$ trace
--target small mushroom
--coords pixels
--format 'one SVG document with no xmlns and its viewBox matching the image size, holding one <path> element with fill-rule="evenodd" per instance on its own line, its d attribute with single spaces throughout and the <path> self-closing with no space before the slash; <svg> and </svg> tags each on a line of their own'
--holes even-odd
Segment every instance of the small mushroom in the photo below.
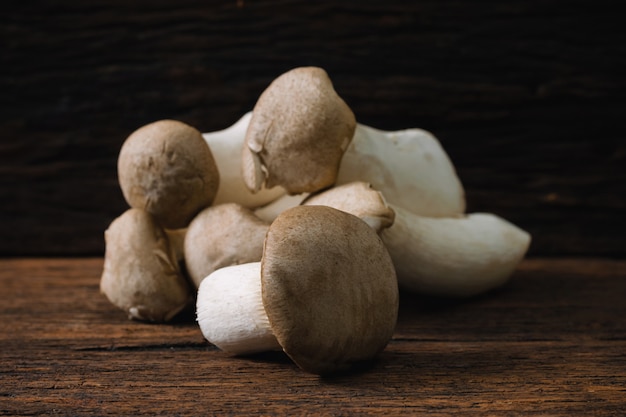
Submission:
<svg viewBox="0 0 626 417">
<path fill-rule="evenodd" d="M 247 132 L 242 155 L 242 165 L 244 182 L 252 192 L 258 192 L 262 187 L 271 188 L 278 185 L 284 187 L 290 195 L 316 191 L 330 186 L 335 183 L 342 156 L 353 136 L 356 123 L 353 112 L 336 92 L 327 74 L 323 69 L 315 67 L 300 67 L 287 72 L 275 79 L 260 96 L 254 108 Z"/>
<path fill-rule="evenodd" d="M 393 225 L 395 218 L 395 212 L 387 203 L 380 192 L 374 189 L 369 183 L 358 181 L 338 186 L 311 195 L 301 202 L 304 206 L 321 205 L 331 207 L 349 213 L 358 217 L 365 222 L 378 233 L 382 230 Z"/>
<path fill-rule="evenodd" d="M 263 254 L 263 244 L 269 224 L 256 217 L 250 210 L 236 203 L 228 203 L 209 207 L 200 212 L 191 222 L 187 230 L 184 242 L 185 263 L 187 271 L 197 288 L 203 279 L 216 270 L 228 266 L 260 261 Z"/>
<path fill-rule="evenodd" d="M 143 209 L 152 214 L 163 227 L 170 229 L 184 228 L 201 209 L 212 203 L 219 185 L 219 175 L 212 153 L 198 130 L 182 122 L 171 120 L 162 120 L 141 127 L 128 137 L 121 148 L 118 160 L 118 177 L 123 194 L 130 207 Z"/>
<path fill-rule="evenodd" d="M 530 234 L 491 213 L 477 213 L 449 218 L 419 216 L 403 208 L 386 203 L 382 194 L 364 182 L 355 182 L 338 186 L 311 196 L 304 201 L 304 205 L 326 205 L 358 216 L 372 224 L 379 233 L 389 252 L 396 269 L 400 287 L 417 293 L 451 297 L 467 297 L 479 294 L 504 284 L 524 256 L 530 243 Z M 388 221 L 381 226 L 379 221 L 392 218 L 393 224 Z"/>
<path fill-rule="evenodd" d="M 252 113 L 248 112 L 230 127 L 219 131 L 203 133 L 203 138 L 209 146 L 212 152 L 220 174 L 220 184 L 213 204 L 236 203 L 251 209 L 266 205 L 286 193 L 284 188 L 277 186 L 270 189 L 262 188 L 254 193 L 250 191 L 244 182 L 242 175 L 241 162 L 241 156 L 247 130 Z"/>
<path fill-rule="evenodd" d="M 105 233 L 106 250 L 103 271 L 100 283 L 100 290 L 108 298 L 111 303 L 127 313 L 133 319 L 156 322 L 167 322 L 192 302 L 193 296 L 190 287 L 179 268 L 176 256 L 165 232 L 156 222 L 152 215 L 143 210 L 131 208 L 113 221 Z"/>
<path fill-rule="evenodd" d="M 352 215 L 329 207 L 317 206 L 298 206 L 285 211 L 270 225 L 265 242 L 262 262 L 234 266 L 217 270 L 201 282 L 197 299 L 197 319 L 204 337 L 224 351 L 239 355 L 280 348 L 300 367 L 306 371 L 321 375 L 350 369 L 356 364 L 372 360 L 383 350 L 391 338 L 395 327 L 398 309 L 398 287 L 395 272 L 388 253 L 377 234 L 364 222 Z"/>
</svg>

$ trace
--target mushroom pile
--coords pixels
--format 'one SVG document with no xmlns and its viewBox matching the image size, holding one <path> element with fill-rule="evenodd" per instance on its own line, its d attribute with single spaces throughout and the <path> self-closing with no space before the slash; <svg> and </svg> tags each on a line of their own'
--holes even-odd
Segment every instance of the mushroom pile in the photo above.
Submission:
<svg viewBox="0 0 626 417">
<path fill-rule="evenodd" d="M 466 213 L 464 189 L 447 154 L 433 135 L 418 128 L 389 132 L 358 124 L 352 111 L 335 90 L 325 70 L 315 67 L 300 67 L 276 77 L 259 98 L 253 110 L 227 129 L 203 134 L 188 124 L 166 119 L 142 127 L 126 138 L 117 161 L 120 186 L 130 208 L 111 223 L 105 234 L 106 251 L 100 289 L 110 301 L 133 319 L 154 322 L 167 322 L 183 310 L 194 306 L 201 333 L 211 343 L 232 355 L 245 355 L 272 350 L 282 350 L 303 370 L 320 375 L 347 370 L 376 357 L 391 340 L 397 320 L 400 290 L 441 297 L 471 297 L 505 284 L 529 248 L 530 234 L 492 213 Z"/>
</svg>

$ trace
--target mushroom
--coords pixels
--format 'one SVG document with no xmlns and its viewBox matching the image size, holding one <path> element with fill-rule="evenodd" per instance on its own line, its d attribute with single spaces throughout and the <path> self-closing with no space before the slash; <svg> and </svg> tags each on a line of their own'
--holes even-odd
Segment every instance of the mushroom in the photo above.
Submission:
<svg viewBox="0 0 626 417">
<path fill-rule="evenodd" d="M 398 313 L 398 287 L 394 268 L 388 253 L 377 234 L 364 222 L 352 215 L 329 207 L 317 206 L 298 206 L 281 213 L 271 225 L 266 236 L 262 261 L 219 269 L 203 280 L 199 287 L 197 301 L 197 319 L 204 337 L 221 349 L 232 354 L 241 355 L 272 349 L 281 349 L 300 367 L 306 371 L 321 375 L 349 369 L 359 363 L 370 361 L 384 349 L 393 334 Z"/>
<path fill-rule="evenodd" d="M 170 320 L 194 300 L 190 287 L 180 271 L 176 257 L 165 232 L 150 214 L 143 210 L 131 208 L 113 221 L 105 232 L 106 247 L 104 265 L 100 283 L 100 289 L 113 305 L 128 313 L 129 318 L 155 322 L 165 322 Z"/>
<path fill-rule="evenodd" d="M 263 252 L 263 244 L 269 224 L 256 217 L 252 211 L 236 203 L 228 203 L 209 207 L 200 212 L 191 222 L 187 230 L 184 242 L 185 263 L 187 271 L 197 288 L 203 279 L 217 269 L 238 264 L 261 261 Z"/>
<path fill-rule="evenodd" d="M 220 176 L 220 184 L 213 204 L 236 203 L 251 209 L 265 205 L 285 194 L 284 188 L 277 186 L 270 189 L 262 188 L 253 194 L 245 184 L 242 176 L 241 161 L 241 155 L 246 133 L 252 113 L 248 112 L 230 127 L 219 131 L 205 133 L 201 134 L 212 151 Z"/>
<path fill-rule="evenodd" d="M 388 204 L 387 210 L 394 212 L 393 223 L 387 227 L 376 227 L 393 260 L 400 286 L 404 289 L 424 294 L 451 297 L 469 297 L 492 289 L 505 283 L 527 251 L 530 243 L 530 234 L 499 217 L 488 213 L 477 213 L 449 218 L 436 218 L 417 215 L 397 206 Z M 358 216 L 380 219 L 380 215 L 364 215 L 364 201 L 370 201 L 385 206 L 383 195 L 366 183 L 356 182 L 335 187 L 311 196 L 302 203 L 306 205 L 327 205 Z M 378 213 L 386 213 L 385 209 L 378 207 Z"/>
<path fill-rule="evenodd" d="M 143 209 L 152 214 L 163 227 L 173 229 L 185 227 L 194 216 L 203 208 L 211 204 L 216 194 L 219 183 L 219 174 L 212 153 L 198 130 L 182 122 L 171 120 L 161 120 L 144 126 L 132 133 L 125 141 L 120 151 L 118 162 L 118 172 L 119 182 L 124 196 L 130 207 Z"/>
<path fill-rule="evenodd" d="M 465 213 L 465 197 L 464 190 L 453 165 L 440 143 L 431 133 L 417 128 L 395 131 L 384 131 L 360 124 L 356 128 L 354 137 L 345 153 L 341 162 L 336 185 L 344 184 L 356 181 L 364 181 L 369 183 L 376 189 L 384 192 L 385 198 L 389 203 L 419 215 L 431 217 L 450 217 Z"/>
<path fill-rule="evenodd" d="M 257 192 L 264 186 L 270 188 L 279 185 L 285 188 L 289 194 L 296 194 L 315 191 L 331 186 L 335 183 L 341 158 L 353 136 L 356 123 L 353 112 L 336 92 L 327 74 L 323 69 L 315 67 L 300 67 L 287 72 L 275 79 L 260 96 L 254 108 L 247 131 L 242 156 L 243 180 L 252 192 Z"/>
<path fill-rule="evenodd" d="M 422 216 L 435 217 L 453 217 L 465 213 L 465 192 L 463 186 L 449 157 L 435 136 L 425 130 L 414 128 L 395 131 L 385 131 L 357 123 L 353 138 L 342 157 L 335 186 L 357 181 L 363 181 L 371 184 L 376 189 L 385 191 L 385 197 L 388 202 Z M 270 223 L 282 210 L 299 205 L 309 194 L 308 192 L 294 195 L 282 195 L 255 209 L 255 214 Z M 243 130 L 249 121 L 248 114 L 239 121 L 238 131 Z M 265 195 L 262 188 L 259 195 Z M 270 190 L 281 189 L 281 187 L 275 187 Z"/>
</svg>

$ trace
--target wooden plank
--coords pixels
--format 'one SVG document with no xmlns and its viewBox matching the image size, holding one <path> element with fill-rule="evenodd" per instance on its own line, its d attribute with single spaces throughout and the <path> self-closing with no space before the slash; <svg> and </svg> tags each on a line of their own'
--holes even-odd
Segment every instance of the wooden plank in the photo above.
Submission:
<svg viewBox="0 0 626 417">
<path fill-rule="evenodd" d="M 116 181 L 116 156 L 125 137 L 141 125 L 162 118 L 176 118 L 206 131 L 224 128 L 251 109 L 262 90 L 279 74 L 295 66 L 318 65 L 328 69 L 337 89 L 363 123 L 386 129 L 421 127 L 436 133 L 451 156 L 466 187 L 469 211 L 494 211 L 533 233 L 532 255 L 626 256 L 622 217 L 626 204 L 626 152 L 623 131 L 626 55 L 626 34 L 620 14 L 614 11 L 614 3 L 555 0 L 535 2 L 517 0 L 505 2 L 407 1 L 262 1 L 90 1 L 62 0 L 53 2 L 11 2 L 0 15 L 0 29 L 4 39 L 0 67 L 0 132 L 0 230 L 0 255 L 102 255 L 104 246 L 102 232 L 126 207 Z"/>
<path fill-rule="evenodd" d="M 165 326 L 130 321 L 98 292 L 102 258 L 71 259 L 0 259 L 0 297 L 0 415 L 197 415 L 201 414 L 268 415 L 318 414 L 337 415 L 423 414 L 442 415 L 581 415 L 614 416 L 626 413 L 626 309 L 623 299 L 626 292 L 626 262 L 597 259 L 525 260 L 509 284 L 487 295 L 464 301 L 441 300 L 403 294 L 397 333 L 379 359 L 369 369 L 326 379 L 304 373 L 279 352 L 244 358 L 230 358 L 204 341 L 191 314 Z"/>
</svg>

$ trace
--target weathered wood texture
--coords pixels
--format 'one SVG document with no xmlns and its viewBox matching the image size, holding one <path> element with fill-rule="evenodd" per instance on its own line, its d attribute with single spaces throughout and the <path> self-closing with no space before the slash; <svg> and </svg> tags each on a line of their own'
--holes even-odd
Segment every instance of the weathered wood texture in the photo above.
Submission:
<svg viewBox="0 0 626 417">
<path fill-rule="evenodd" d="M 386 129 L 421 127 L 436 133 L 451 156 L 466 187 L 469 211 L 493 211 L 529 230 L 534 237 L 531 255 L 603 255 L 623 257 L 626 253 L 623 216 L 626 205 L 626 144 L 624 140 L 626 33 L 615 1 L 406 1 L 234 1 L 190 0 L 178 1 L 10 1 L 0 13 L 2 52 L 0 59 L 0 201 L 0 255 L 102 254 L 104 228 L 126 208 L 116 181 L 116 156 L 125 137 L 141 125 L 162 118 L 176 118 L 206 131 L 224 128 L 253 106 L 260 92 L 279 74 L 295 66 L 318 65 L 327 69 L 337 88 L 362 123 Z"/>
<path fill-rule="evenodd" d="M 626 261 L 587 260 L 526 260 L 508 285 L 486 296 L 460 302 L 426 299 L 403 294 L 397 331 L 377 362 L 361 372 L 324 379 L 302 372 L 282 354 L 262 355 L 251 358 L 232 358 L 206 343 L 192 317 L 167 325 L 153 325 L 130 321 L 99 293 L 98 287 L 103 259 L 0 259 L 0 415 L 253 415 L 295 415 L 314 414 L 337 415 L 483 415 L 624 416 L 626 410 Z"/>
</svg>

